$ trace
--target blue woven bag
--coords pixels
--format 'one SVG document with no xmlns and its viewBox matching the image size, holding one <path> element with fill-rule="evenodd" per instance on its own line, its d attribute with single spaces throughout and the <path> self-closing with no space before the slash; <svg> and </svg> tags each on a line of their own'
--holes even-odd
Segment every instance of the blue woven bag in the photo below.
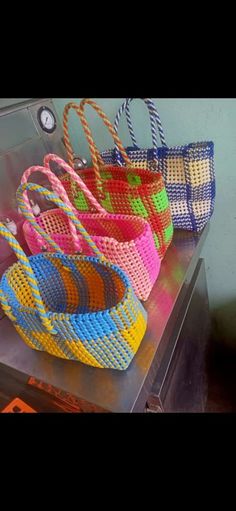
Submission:
<svg viewBox="0 0 236 511">
<path fill-rule="evenodd" d="M 133 143 L 133 147 L 127 147 L 126 150 L 130 159 L 133 163 L 146 169 L 148 168 L 154 171 L 158 169 L 162 173 L 170 203 L 173 222 L 175 228 L 196 231 L 201 231 L 213 214 L 215 201 L 214 142 L 203 142 L 191 143 L 184 146 L 168 147 L 166 143 L 161 121 L 157 110 L 152 100 L 148 98 L 143 99 L 149 111 L 150 118 L 153 147 L 147 149 L 138 147 L 132 124 L 129 105 L 135 98 L 127 98 L 125 102 L 121 105 L 116 117 L 114 127 L 117 133 L 120 120 L 122 114 L 125 113 L 130 134 Z M 113 150 L 108 150 L 101 153 L 102 158 L 107 165 L 123 165 L 123 159 L 117 147 Z M 157 137 L 158 133 L 161 141 L 161 147 L 158 147 L 158 141 Z"/>
<path fill-rule="evenodd" d="M 17 192 L 18 203 L 23 213 L 37 231 L 56 252 L 38 254 L 27 258 L 16 239 L 1 222 L 0 233 L 9 243 L 19 260 L 4 273 L 0 282 L 0 302 L 5 313 L 13 323 L 17 331 L 27 345 L 36 350 L 45 351 L 57 357 L 79 361 L 94 367 L 123 370 L 127 368 L 137 351 L 145 333 L 147 324 L 147 313 L 135 295 L 129 280 L 125 273 L 118 266 L 108 263 L 73 212 L 53 193 L 35 184 L 29 183 L 20 186 Z M 26 207 L 23 198 L 24 190 L 39 191 L 44 197 L 57 205 L 72 221 L 94 251 L 95 256 L 65 255 L 54 241 L 42 230 Z"/>
</svg>

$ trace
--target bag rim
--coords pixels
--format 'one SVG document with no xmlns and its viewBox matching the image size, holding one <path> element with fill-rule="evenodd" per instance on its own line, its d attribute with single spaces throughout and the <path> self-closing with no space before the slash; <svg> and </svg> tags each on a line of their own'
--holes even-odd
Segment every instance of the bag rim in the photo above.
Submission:
<svg viewBox="0 0 236 511">
<path fill-rule="evenodd" d="M 111 313 L 121 307 L 125 302 L 130 300 L 134 301 L 145 310 L 135 294 L 128 277 L 124 271 L 116 265 L 107 261 L 101 261 L 98 257 L 79 255 L 66 255 L 66 258 L 97 263 L 100 266 L 106 266 L 114 270 L 124 284 L 125 288 L 123 298 L 116 303 L 116 304 L 109 308 L 94 312 L 78 313 L 62 313 L 47 311 L 46 312 L 48 319 L 58 319 L 59 315 L 61 320 L 67 320 L 70 318 L 75 318 L 83 319 L 91 317 L 95 318 L 103 314 Z M 0 288 L 4 293 L 10 303 L 14 302 L 14 309 L 16 309 L 20 312 L 23 312 L 34 315 L 39 315 L 37 309 L 32 307 L 27 307 L 20 305 L 17 299 L 13 299 L 9 296 L 8 291 L 4 288 L 5 284 L 9 285 L 8 280 L 8 275 L 14 272 L 15 268 L 20 267 L 22 270 L 22 266 L 20 262 L 15 262 L 4 272 L 0 281 Z M 40 253 L 35 255 L 30 256 L 29 260 L 37 258 L 39 259 L 50 258 L 65 258 L 65 254 L 55 253 Z M 18 324 L 18 321 L 14 322 Z"/>
</svg>

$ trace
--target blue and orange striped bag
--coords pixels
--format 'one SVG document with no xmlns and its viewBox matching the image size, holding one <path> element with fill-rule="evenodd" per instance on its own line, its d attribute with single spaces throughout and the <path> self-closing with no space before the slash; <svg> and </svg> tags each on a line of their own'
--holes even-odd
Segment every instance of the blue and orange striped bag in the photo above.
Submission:
<svg viewBox="0 0 236 511">
<path fill-rule="evenodd" d="M 146 330 L 147 320 L 147 313 L 135 295 L 127 276 L 120 268 L 106 261 L 76 216 L 55 194 L 36 184 L 30 183 L 19 186 L 17 193 L 18 204 L 23 214 L 37 231 L 56 252 L 50 253 L 41 253 L 27 258 L 17 241 L 4 225 L 0 222 L 0 233 L 9 243 L 19 260 L 3 274 L 0 284 L 0 302 L 5 313 L 13 323 L 18 333 L 28 346 L 39 351 L 45 351 L 57 357 L 79 361 L 94 367 L 124 370 L 128 367 L 138 349 Z M 23 195 L 25 190 L 40 192 L 45 198 L 54 203 L 64 211 L 93 250 L 95 256 L 65 255 L 54 241 L 43 231 L 25 205 Z"/>
</svg>

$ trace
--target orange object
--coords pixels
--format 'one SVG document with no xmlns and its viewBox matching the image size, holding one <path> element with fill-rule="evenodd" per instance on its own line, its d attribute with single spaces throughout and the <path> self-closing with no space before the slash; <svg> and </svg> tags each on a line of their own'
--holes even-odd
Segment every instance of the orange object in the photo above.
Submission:
<svg viewBox="0 0 236 511">
<path fill-rule="evenodd" d="M 108 413 L 107 410 L 100 407 L 75 396 L 69 393 L 37 379 L 31 376 L 27 383 L 32 386 L 52 396 L 53 399 L 52 402 L 56 407 L 61 408 L 64 412 L 81 413 Z"/>
<path fill-rule="evenodd" d="M 2 413 L 37 413 L 36 411 L 19 398 L 16 398 L 8 404 L 1 412 Z"/>
</svg>

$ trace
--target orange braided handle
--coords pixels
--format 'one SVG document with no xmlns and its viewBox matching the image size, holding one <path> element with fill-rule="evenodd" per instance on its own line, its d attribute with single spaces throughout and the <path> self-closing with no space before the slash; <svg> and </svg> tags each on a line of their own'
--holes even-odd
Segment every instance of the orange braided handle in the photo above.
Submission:
<svg viewBox="0 0 236 511">
<path fill-rule="evenodd" d="M 71 167 L 74 168 L 74 153 L 70 139 L 69 134 L 69 129 L 68 125 L 69 121 L 69 113 L 71 109 L 75 110 L 75 111 L 79 117 L 80 121 L 81 120 L 80 113 L 80 107 L 77 103 L 71 102 L 64 107 L 63 116 L 63 126 L 64 138 L 64 142 L 66 149 L 68 158 L 68 162 Z M 100 165 L 104 165 L 104 163 L 100 155 L 98 150 L 95 145 L 95 148 L 97 152 L 97 158 Z"/>
<path fill-rule="evenodd" d="M 123 157 L 125 162 L 128 166 L 132 166 L 132 164 L 128 157 L 126 152 L 118 136 L 109 120 L 106 115 L 98 105 L 91 99 L 86 98 L 81 101 L 80 106 L 75 103 L 70 103 L 65 106 L 63 114 L 63 119 L 64 139 L 68 157 L 69 164 L 73 167 L 73 150 L 70 142 L 68 130 L 68 118 L 69 112 L 72 108 L 76 111 L 79 116 L 89 145 L 92 161 L 94 168 L 98 191 L 99 191 L 102 196 L 102 180 L 101 180 L 99 164 L 104 166 L 104 163 L 100 156 L 97 148 L 94 141 L 88 124 L 84 114 L 84 107 L 86 103 L 92 106 L 101 118 L 111 134 L 114 141 L 116 145 L 120 151 Z"/>
<path fill-rule="evenodd" d="M 79 106 L 80 108 L 80 116 L 82 124 L 86 133 L 87 130 L 87 136 L 90 136 L 91 140 L 88 143 L 94 146 L 97 152 L 97 149 L 93 139 L 86 119 L 84 113 L 84 108 L 87 103 L 96 111 L 103 121 L 111 135 L 115 143 L 123 157 L 125 162 L 129 166 L 133 166 L 126 152 L 122 143 L 113 126 L 106 115 L 96 102 L 88 98 L 86 98 L 81 101 Z M 104 161 L 103 164 L 104 166 Z"/>
</svg>

